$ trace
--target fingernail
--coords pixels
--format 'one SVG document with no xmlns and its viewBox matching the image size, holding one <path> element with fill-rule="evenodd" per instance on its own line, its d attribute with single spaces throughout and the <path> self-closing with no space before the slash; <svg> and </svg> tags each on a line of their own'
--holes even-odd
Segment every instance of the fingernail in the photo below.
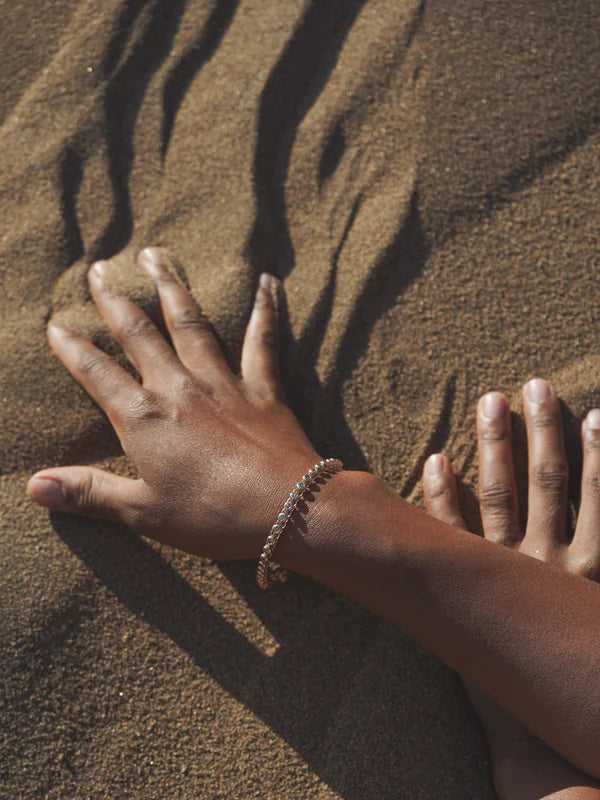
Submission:
<svg viewBox="0 0 600 800">
<path fill-rule="evenodd" d="M 584 425 L 587 430 L 596 431 L 600 431 L 600 409 L 592 409 L 587 415 L 584 421 Z"/>
<path fill-rule="evenodd" d="M 47 330 L 50 335 L 57 336 L 62 336 L 68 333 L 68 329 L 55 323 L 51 322 L 47 325 Z"/>
<path fill-rule="evenodd" d="M 551 388 L 549 383 L 545 380 L 538 378 L 534 378 L 527 383 L 526 388 L 527 395 L 530 401 L 539 404 L 546 402 L 551 396 Z"/>
<path fill-rule="evenodd" d="M 272 276 L 268 273 L 261 273 L 259 280 L 259 284 L 260 288 L 270 291 L 272 283 Z"/>
<path fill-rule="evenodd" d="M 158 279 L 162 274 L 164 267 L 163 261 L 159 251 L 154 248 L 145 248 L 140 254 L 139 261 L 142 266 L 153 279 Z"/>
<path fill-rule="evenodd" d="M 482 403 L 481 408 L 483 416 L 489 419 L 501 417 L 504 413 L 505 407 L 504 398 L 498 392 L 488 392 L 482 399 Z"/>
<path fill-rule="evenodd" d="M 426 471 L 427 475 L 432 476 L 440 474 L 443 470 L 444 460 L 442 454 L 435 454 L 430 456 L 426 464 Z"/>
<path fill-rule="evenodd" d="M 48 477 L 33 477 L 29 482 L 27 489 L 29 495 L 35 502 L 45 507 L 54 508 L 64 506 L 65 500 L 61 482 L 54 478 Z"/>
<path fill-rule="evenodd" d="M 109 265 L 107 261 L 99 261 L 94 263 L 92 267 L 93 274 L 100 280 L 104 280 L 107 274 Z"/>
</svg>

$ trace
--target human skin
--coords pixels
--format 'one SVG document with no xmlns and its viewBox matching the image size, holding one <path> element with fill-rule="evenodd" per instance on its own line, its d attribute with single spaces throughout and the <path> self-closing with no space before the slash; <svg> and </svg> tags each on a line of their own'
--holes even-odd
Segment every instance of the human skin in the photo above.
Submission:
<svg viewBox="0 0 600 800">
<path fill-rule="evenodd" d="M 53 352 L 106 413 L 141 478 L 134 481 L 93 468 L 70 466 L 45 470 L 31 477 L 27 490 L 34 501 L 57 510 L 116 521 L 141 534 L 189 552 L 217 559 L 257 558 L 285 497 L 310 465 L 321 460 L 285 402 L 278 373 L 277 318 L 266 275 L 262 277 L 244 341 L 239 374 L 231 373 L 208 322 L 189 294 L 167 270 L 158 251 L 142 251 L 140 264 L 155 282 L 172 346 L 136 304 L 110 293 L 105 277 L 111 266 L 105 261 L 93 266 L 89 274 L 90 291 L 110 329 L 143 380 L 141 385 L 112 359 L 76 333 L 50 324 L 47 335 Z M 288 525 L 275 553 L 277 561 L 350 597 L 398 626 L 505 709 L 572 763 L 595 777 L 600 777 L 600 669 L 597 640 L 600 623 L 600 587 L 593 582 L 451 526 L 404 502 L 372 474 L 346 470 L 317 487 Z M 558 503 L 564 492 L 564 478 L 546 481 L 547 504 Z M 541 423 L 534 430 L 543 432 L 549 411 L 542 402 L 531 412 Z M 543 446 L 533 443 L 539 479 L 545 474 Z M 587 469 L 600 474 L 599 451 L 591 452 Z M 586 482 L 596 517 L 600 500 Z"/>
<path fill-rule="evenodd" d="M 575 533 L 570 543 L 566 536 L 566 488 L 558 503 L 546 503 L 547 480 L 535 480 L 536 453 L 531 452 L 529 513 L 525 533 L 520 528 L 512 453 L 510 407 L 505 395 L 491 391 L 480 399 L 477 410 L 477 433 L 479 464 L 479 491 L 484 536 L 488 539 L 553 564 L 566 571 L 577 570 L 584 562 L 591 580 L 600 580 L 600 524 L 587 487 L 598 493 L 598 480 L 593 460 L 599 446 L 600 410 L 592 410 L 584 421 L 581 431 L 584 460 L 582 480 L 582 501 Z M 501 800 L 539 800 L 544 797 L 559 800 L 591 800 L 600 798 L 600 784 L 570 764 L 501 708 L 472 686 L 465 684 L 467 694 L 483 726 L 488 742 L 494 783 Z M 551 384 L 536 378 L 523 388 L 523 400 L 529 441 L 544 447 L 542 463 L 552 464 L 555 475 L 564 476 L 567 470 L 562 428 L 557 398 Z M 436 517 L 466 530 L 466 525 L 459 509 L 456 482 L 449 460 L 443 454 L 434 454 L 426 463 L 422 474 L 427 510 Z M 535 415 L 531 415 L 532 397 L 543 398 L 548 411 L 547 424 L 539 433 L 535 427 Z"/>
</svg>

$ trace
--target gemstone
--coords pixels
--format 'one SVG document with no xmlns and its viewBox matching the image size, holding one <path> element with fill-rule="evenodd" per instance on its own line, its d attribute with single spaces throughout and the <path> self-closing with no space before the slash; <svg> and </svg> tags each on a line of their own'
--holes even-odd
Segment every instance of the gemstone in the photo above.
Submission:
<svg viewBox="0 0 600 800">
<path fill-rule="evenodd" d="M 315 476 L 319 473 L 318 472 L 315 468 L 310 468 L 309 471 L 310 476 L 314 477 Z"/>
<path fill-rule="evenodd" d="M 273 533 L 278 533 L 281 529 L 281 528 L 278 524 L 274 524 L 272 528 Z"/>
<path fill-rule="evenodd" d="M 306 484 L 304 481 L 300 481 L 299 483 L 298 481 L 297 487 L 299 490 L 304 491 L 307 487 L 306 488 Z"/>
<path fill-rule="evenodd" d="M 308 484 L 311 482 L 311 475 L 307 473 L 303 477 L 303 481 Z"/>
<path fill-rule="evenodd" d="M 293 490 L 290 495 L 292 499 L 293 500 L 297 500 L 299 497 L 299 492 L 295 490 Z"/>
<path fill-rule="evenodd" d="M 281 522 L 285 521 L 287 518 L 286 514 L 282 513 L 281 512 L 278 516 L 278 520 Z"/>
<path fill-rule="evenodd" d="M 289 501 L 286 501 L 285 505 L 284 503 L 284 507 L 287 511 L 291 511 L 293 508 L 293 503 Z"/>
<path fill-rule="evenodd" d="M 269 535 L 267 539 L 267 543 L 272 544 L 275 542 L 275 538 L 273 535 Z"/>
</svg>

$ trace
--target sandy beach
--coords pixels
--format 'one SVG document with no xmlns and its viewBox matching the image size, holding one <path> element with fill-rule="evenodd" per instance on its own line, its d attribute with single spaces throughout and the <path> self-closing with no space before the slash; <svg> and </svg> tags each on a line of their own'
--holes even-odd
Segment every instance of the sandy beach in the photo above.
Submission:
<svg viewBox="0 0 600 800">
<path fill-rule="evenodd" d="M 600 5 L 590 0 L 454 0 L 312 0 L 169 0 L 62 0 L 0 1 L 0 330 L 0 709 L 0 795 L 13 800 L 176 800 L 270 798 L 340 800 L 493 800 L 485 743 L 455 675 L 399 632 L 353 603 L 296 575 L 267 594 L 254 585 L 254 562 L 211 563 L 158 546 L 106 523 L 77 519 L 32 506 L 24 491 L 29 474 L 46 466 L 86 463 L 133 475 L 103 414 L 51 355 L 44 334 L 49 319 L 71 325 L 111 353 L 118 353 L 89 296 L 85 271 L 96 258 L 112 259 L 118 289 L 158 316 L 153 288 L 134 265 L 139 248 L 161 245 L 212 321 L 232 364 L 236 363 L 259 271 L 278 276 L 284 382 L 292 406 L 320 453 L 377 473 L 406 498 L 422 504 L 420 473 L 426 456 L 441 449 L 453 459 L 471 530 L 478 531 L 474 405 L 482 391 L 501 389 L 519 406 L 520 385 L 535 374 L 554 381 L 569 432 L 600 398 L 598 250 L 600 243 Z M 515 433 L 522 464 L 522 429 Z"/>
</svg>

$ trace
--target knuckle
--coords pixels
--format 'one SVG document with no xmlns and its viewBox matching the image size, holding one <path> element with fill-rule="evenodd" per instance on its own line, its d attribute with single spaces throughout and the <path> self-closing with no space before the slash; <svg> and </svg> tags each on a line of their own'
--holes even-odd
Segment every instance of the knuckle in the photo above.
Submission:
<svg viewBox="0 0 600 800">
<path fill-rule="evenodd" d="M 168 417 L 177 423 L 189 415 L 190 403 L 193 399 L 202 396 L 203 399 L 210 400 L 216 395 L 216 391 L 207 383 L 203 383 L 189 375 L 177 375 L 172 381 L 169 391 L 171 401 L 168 406 Z"/>
<path fill-rule="evenodd" d="M 584 485 L 585 493 L 595 499 L 600 499 L 600 473 L 591 473 L 585 477 L 584 481 Z"/>
<path fill-rule="evenodd" d="M 119 329 L 120 336 L 124 339 L 129 340 L 133 340 L 146 337 L 152 334 L 155 329 L 153 323 L 147 317 L 141 316 L 132 316 L 123 322 Z"/>
<path fill-rule="evenodd" d="M 222 396 L 222 391 L 225 386 L 213 384 L 210 380 L 204 380 L 187 373 L 182 373 L 174 377 L 171 383 L 170 395 L 175 398 L 180 397 L 185 398 L 183 404 L 192 397 L 201 397 L 206 400 L 215 400 Z"/>
<path fill-rule="evenodd" d="M 110 357 L 103 353 L 100 352 L 96 353 L 83 355 L 80 363 L 80 367 L 83 372 L 88 375 L 101 377 L 105 375 L 110 363 Z"/>
<path fill-rule="evenodd" d="M 262 407 L 268 410 L 277 411 L 285 404 L 285 399 L 281 388 L 271 382 L 265 382 L 259 391 L 260 403 Z"/>
<path fill-rule="evenodd" d="M 180 374 L 175 377 L 172 382 L 173 393 L 176 395 L 182 395 L 198 394 L 200 387 L 199 381 L 189 374 Z"/>
<path fill-rule="evenodd" d="M 491 514 L 506 516 L 512 511 L 514 500 L 514 493 L 511 485 L 501 482 L 495 482 L 482 485 L 479 491 L 479 501 L 482 511 Z"/>
<path fill-rule="evenodd" d="M 499 419 L 495 420 L 488 420 L 482 428 L 480 434 L 481 443 L 485 445 L 488 444 L 494 444 L 507 441 L 508 437 L 508 430 L 504 419 Z"/>
<path fill-rule="evenodd" d="M 600 561 L 594 558 L 590 555 L 576 555 L 569 560 L 569 570 L 580 576 L 596 581 L 600 580 Z"/>
<path fill-rule="evenodd" d="M 447 480 L 437 477 L 434 479 L 428 478 L 426 482 L 426 493 L 430 501 L 435 502 L 436 506 L 443 504 L 450 504 L 453 498 L 452 490 Z"/>
<path fill-rule="evenodd" d="M 546 430 L 550 428 L 555 428 L 560 427 L 561 423 L 560 414 L 558 408 L 552 405 L 549 409 L 539 409 L 532 417 L 530 421 L 530 428 L 532 432 L 537 432 Z"/>
<path fill-rule="evenodd" d="M 514 547 L 518 542 L 518 538 L 509 530 L 505 528 L 495 526 L 497 527 L 485 527 L 485 538 L 493 543 L 507 547 Z"/>
<path fill-rule="evenodd" d="M 584 450 L 589 453 L 596 453 L 600 448 L 600 434 L 596 431 L 588 432 L 584 439 Z"/>
<path fill-rule="evenodd" d="M 145 390 L 141 390 L 128 401 L 122 412 L 124 417 L 133 422 L 145 422 L 158 419 L 163 416 L 163 410 L 161 404 L 156 396 Z"/>
<path fill-rule="evenodd" d="M 506 434 L 503 430 L 492 427 L 491 428 L 483 430 L 481 434 L 481 443 L 484 445 L 492 445 L 505 442 L 508 440 Z"/>
<path fill-rule="evenodd" d="M 279 381 L 276 376 L 269 376 L 259 380 L 254 380 L 251 385 L 242 385 L 242 389 L 245 396 L 252 404 L 270 415 L 275 419 L 279 419 L 282 413 L 285 414 L 289 411 L 284 391 Z"/>
<path fill-rule="evenodd" d="M 178 288 L 182 286 L 175 276 L 163 263 L 159 274 L 156 279 L 159 286 L 165 286 L 167 287 L 174 286 Z"/>
<path fill-rule="evenodd" d="M 218 387 L 207 381 L 200 380 L 190 375 L 183 374 L 173 377 L 169 387 L 169 399 L 161 413 L 173 423 L 181 423 L 190 416 L 190 410 L 199 400 L 203 403 L 221 405 L 224 401 L 223 394 Z"/>
<path fill-rule="evenodd" d="M 199 309 L 191 307 L 186 307 L 178 310 L 173 316 L 171 320 L 171 326 L 172 331 L 177 332 L 193 331 L 202 334 L 212 333 L 212 325 L 208 319 Z"/>
<path fill-rule="evenodd" d="M 442 502 L 449 499 L 450 495 L 450 492 L 447 486 L 440 482 L 438 483 L 429 483 L 427 490 L 427 494 L 430 501 L 433 502 L 438 506 Z"/>
<path fill-rule="evenodd" d="M 274 352 L 277 350 L 278 342 L 276 331 L 269 327 L 264 327 L 259 330 L 256 337 L 257 338 L 257 342 L 261 347 Z"/>
<path fill-rule="evenodd" d="M 568 482 L 568 467 L 564 461 L 549 461 L 533 465 L 530 474 L 530 483 L 532 487 L 542 492 L 554 494 L 562 492 L 566 489 Z"/>
<path fill-rule="evenodd" d="M 92 474 L 79 476 L 76 480 L 63 483 L 63 492 L 66 504 L 70 508 L 83 510 L 94 506 L 94 480 Z"/>
<path fill-rule="evenodd" d="M 255 307 L 259 310 L 264 311 L 271 312 L 275 310 L 275 305 L 272 297 L 270 292 L 266 291 L 259 291 L 256 296 L 255 301 Z"/>
</svg>

